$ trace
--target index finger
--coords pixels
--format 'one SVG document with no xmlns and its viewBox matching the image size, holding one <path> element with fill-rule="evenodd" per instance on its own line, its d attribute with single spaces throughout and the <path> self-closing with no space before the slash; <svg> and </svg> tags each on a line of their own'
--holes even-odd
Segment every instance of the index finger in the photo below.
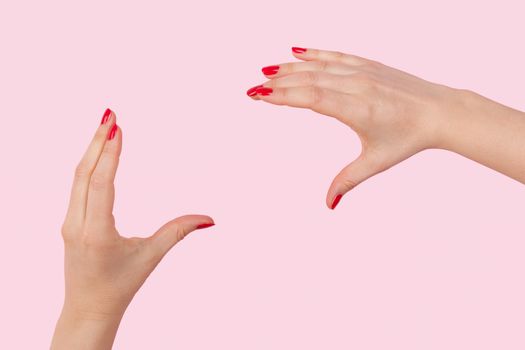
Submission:
<svg viewBox="0 0 525 350">
<path fill-rule="evenodd" d="M 312 48 L 303 48 L 293 47 L 292 50 L 293 55 L 297 58 L 306 61 L 323 61 L 346 64 L 356 66 L 363 65 L 369 63 L 375 62 L 375 61 L 362 57 L 356 55 L 348 54 L 338 51 L 321 50 Z"/>
<path fill-rule="evenodd" d="M 105 112 L 93 138 L 91 142 L 77 166 L 75 170 L 73 183 L 71 191 L 68 209 L 66 217 L 66 222 L 81 224 L 84 222 L 86 210 L 88 189 L 91 176 L 95 168 L 111 128 L 115 124 L 116 118 L 115 114 L 108 108 Z"/>
</svg>

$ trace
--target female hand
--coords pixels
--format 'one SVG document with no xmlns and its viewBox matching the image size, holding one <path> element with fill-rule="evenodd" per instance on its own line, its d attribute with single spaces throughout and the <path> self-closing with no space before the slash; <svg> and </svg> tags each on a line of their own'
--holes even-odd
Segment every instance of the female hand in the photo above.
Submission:
<svg viewBox="0 0 525 350">
<path fill-rule="evenodd" d="M 165 254 L 179 241 L 193 230 L 214 225 L 213 221 L 209 216 L 195 215 L 182 216 L 167 223 L 151 236 L 146 238 L 133 237 L 127 238 L 120 235 L 115 226 L 115 222 L 112 212 L 114 200 L 114 181 L 122 145 L 122 133 L 116 122 L 116 115 L 108 109 L 104 115 L 91 143 L 76 169 L 68 211 L 62 227 L 62 235 L 65 247 L 65 298 L 62 312 L 56 328 L 51 349 L 110 349 L 122 316 L 137 291 Z"/>
<path fill-rule="evenodd" d="M 525 161 L 522 156 L 525 149 L 525 142 L 510 144 L 512 139 L 525 139 L 525 119 L 522 113 L 487 99 L 468 90 L 456 89 L 430 82 L 372 60 L 344 53 L 312 49 L 292 48 L 294 56 L 302 61 L 265 67 L 261 70 L 270 80 L 248 90 L 247 95 L 255 99 L 278 105 L 307 108 L 322 114 L 336 118 L 354 130 L 361 140 L 362 148 L 360 155 L 337 175 L 330 186 L 326 200 L 328 207 L 334 209 L 343 195 L 368 178 L 383 171 L 425 149 L 432 148 L 442 148 L 457 152 L 521 181 L 525 182 Z M 506 139 L 507 144 L 500 142 Z"/>
</svg>

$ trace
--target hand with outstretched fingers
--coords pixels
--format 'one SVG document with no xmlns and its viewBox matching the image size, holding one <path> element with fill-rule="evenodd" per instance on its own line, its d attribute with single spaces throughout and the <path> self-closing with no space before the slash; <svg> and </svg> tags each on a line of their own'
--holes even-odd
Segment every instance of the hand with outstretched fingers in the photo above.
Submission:
<svg viewBox="0 0 525 350">
<path fill-rule="evenodd" d="M 301 61 L 268 66 L 261 70 L 269 80 L 248 90 L 247 95 L 254 99 L 277 105 L 305 108 L 337 119 L 354 130 L 360 138 L 362 146 L 360 155 L 343 169 L 334 179 L 327 193 L 326 203 L 329 208 L 335 208 L 342 196 L 362 182 L 425 149 L 440 148 L 456 152 L 525 183 L 525 162 L 522 155 L 525 150 L 525 142 L 502 144 L 497 140 L 518 137 L 525 140 L 524 113 L 502 105 L 465 89 L 457 89 L 430 82 L 373 60 L 340 52 L 294 47 L 292 51 L 294 56 Z M 499 156 L 498 160 L 487 156 L 487 151 L 493 156 Z M 522 159 L 521 163 L 516 164 L 517 159 Z"/>
<path fill-rule="evenodd" d="M 117 126 L 115 113 L 108 109 L 105 113 L 92 141 L 77 167 L 74 176 L 68 211 L 62 226 L 62 234 L 65 250 L 65 298 L 63 308 L 55 330 L 51 349 L 111 349 L 121 318 L 135 294 L 166 253 L 178 242 L 193 230 L 215 225 L 211 217 L 200 215 L 189 215 L 180 217 L 168 222 L 152 235 L 146 238 L 121 236 L 115 226 L 115 220 L 112 214 L 115 194 L 114 181 L 122 146 L 122 130 Z"/>
</svg>

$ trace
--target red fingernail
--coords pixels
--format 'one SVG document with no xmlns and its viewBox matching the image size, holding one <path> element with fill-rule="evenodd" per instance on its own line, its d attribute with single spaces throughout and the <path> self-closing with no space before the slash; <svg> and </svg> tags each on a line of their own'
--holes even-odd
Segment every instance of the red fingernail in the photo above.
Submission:
<svg viewBox="0 0 525 350">
<path fill-rule="evenodd" d="M 332 204 L 331 209 L 333 209 L 337 206 L 340 201 L 342 197 L 342 194 L 338 194 L 335 198 Z"/>
<path fill-rule="evenodd" d="M 272 66 L 268 66 L 263 68 L 262 69 L 263 74 L 267 75 L 267 76 L 276 74 L 279 70 L 280 67 L 276 65 Z"/>
<path fill-rule="evenodd" d="M 257 94 L 256 90 L 259 88 L 263 87 L 263 85 L 258 85 L 256 86 L 251 88 L 247 90 L 247 95 L 251 97 L 256 95 Z"/>
<path fill-rule="evenodd" d="M 117 124 L 114 124 L 111 129 L 108 136 L 108 140 L 112 140 L 114 137 L 116 133 L 117 129 Z"/>
<path fill-rule="evenodd" d="M 260 87 L 256 89 L 256 94 L 263 95 L 261 96 L 266 96 L 270 95 L 273 91 L 273 89 L 271 88 L 264 87 Z"/>
<path fill-rule="evenodd" d="M 202 229 L 210 227 L 216 225 L 213 223 L 203 223 L 205 224 L 201 224 L 196 227 L 196 229 Z"/>
<path fill-rule="evenodd" d="M 101 125 L 106 123 L 109 118 L 110 114 L 111 114 L 111 110 L 108 108 L 107 108 L 104 113 L 100 124 L 101 124 Z"/>
<path fill-rule="evenodd" d="M 296 47 L 292 47 L 292 51 L 295 53 L 301 54 L 307 51 L 307 49 L 305 48 Z"/>
</svg>

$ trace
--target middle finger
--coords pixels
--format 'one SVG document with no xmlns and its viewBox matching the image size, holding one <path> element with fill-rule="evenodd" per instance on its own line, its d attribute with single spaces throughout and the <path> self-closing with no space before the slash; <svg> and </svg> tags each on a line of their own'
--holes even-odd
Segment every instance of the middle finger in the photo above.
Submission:
<svg viewBox="0 0 525 350">
<path fill-rule="evenodd" d="M 297 62 L 285 63 L 278 65 L 264 67 L 262 71 L 265 76 L 272 79 L 299 72 L 310 71 L 324 72 L 334 74 L 342 75 L 351 74 L 357 72 L 359 68 L 340 63 L 321 61 L 308 61 L 304 62 Z"/>
</svg>

